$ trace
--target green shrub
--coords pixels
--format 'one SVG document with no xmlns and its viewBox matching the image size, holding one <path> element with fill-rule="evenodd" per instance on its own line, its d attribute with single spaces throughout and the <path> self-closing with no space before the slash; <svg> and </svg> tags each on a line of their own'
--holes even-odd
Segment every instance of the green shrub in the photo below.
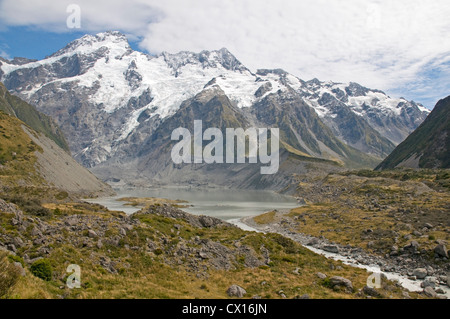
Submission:
<svg viewBox="0 0 450 319">
<path fill-rule="evenodd" d="M 55 198 L 58 200 L 63 200 L 67 198 L 68 198 L 69 194 L 67 192 L 63 191 L 55 195 Z"/>
<path fill-rule="evenodd" d="M 284 237 L 285 236 L 279 235 L 278 234 L 274 237 L 274 241 L 278 244 L 282 246 L 287 254 L 296 254 L 298 251 L 298 249 L 295 243 L 292 239 Z"/>
<path fill-rule="evenodd" d="M 32 264 L 30 268 L 31 272 L 37 277 L 42 279 L 46 281 L 50 281 L 52 278 L 52 267 L 50 263 L 47 259 L 39 259 Z"/>
<path fill-rule="evenodd" d="M 13 195 L 6 198 L 5 199 L 17 205 L 24 211 L 32 215 L 43 217 L 51 216 L 52 212 L 48 209 L 41 206 L 41 202 L 39 198 L 33 197 L 28 198 L 23 196 L 15 195 Z"/>
<path fill-rule="evenodd" d="M 22 264 L 22 266 L 25 266 L 25 263 L 22 257 L 15 255 L 10 255 L 9 254 L 8 259 L 13 262 L 18 262 Z"/>
</svg>

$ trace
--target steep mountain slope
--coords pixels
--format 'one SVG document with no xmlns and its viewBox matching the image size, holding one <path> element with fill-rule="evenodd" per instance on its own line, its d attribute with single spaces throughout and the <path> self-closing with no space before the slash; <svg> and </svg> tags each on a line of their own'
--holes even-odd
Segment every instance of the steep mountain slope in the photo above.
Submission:
<svg viewBox="0 0 450 319">
<path fill-rule="evenodd" d="M 70 153 L 69 147 L 65 138 L 59 127 L 57 125 L 52 118 L 38 111 L 33 107 L 17 97 L 10 94 L 2 83 L 0 83 L 0 110 L 19 119 L 24 122 L 35 130 L 43 134 L 54 141 L 59 146 L 66 151 Z"/>
<path fill-rule="evenodd" d="M 424 122 L 402 143 L 376 168 L 380 170 L 400 167 L 423 168 L 450 168 L 450 96 L 439 101 L 433 110 Z"/>
<path fill-rule="evenodd" d="M 9 103 L 2 103 L 2 108 L 7 108 L 15 114 L 10 115 L 0 109 L 0 189 L 6 190 L 12 187 L 50 187 L 76 194 L 89 195 L 112 193 L 111 188 L 102 182 L 78 163 L 62 148 L 56 144 L 54 135 L 46 136 L 46 129 L 51 128 L 56 132 L 60 132 L 56 125 L 45 115 L 40 114 L 29 105 L 15 97 L 8 96 L 8 92 L 3 91 L 2 97 L 6 96 Z M 30 126 L 17 118 L 15 113 L 25 114 L 26 119 L 31 119 Z M 66 141 L 62 135 L 57 135 L 57 141 Z M 31 125 L 44 130 L 44 132 L 36 131 Z"/>
<path fill-rule="evenodd" d="M 112 159 L 91 169 L 98 176 L 104 179 L 143 181 L 148 181 L 174 184 L 215 185 L 249 188 L 281 189 L 293 182 L 295 174 L 303 174 L 315 170 L 339 171 L 346 162 L 356 167 L 376 166 L 376 160 L 346 145 L 336 138 L 320 120 L 313 110 L 302 102 L 301 98 L 293 91 L 289 93 L 283 92 L 269 95 L 254 106 L 244 112 L 232 103 L 220 86 L 212 83 L 194 97 L 182 103 L 180 110 L 161 124 L 148 139 L 144 141 L 140 150 L 133 162 L 122 162 Z M 225 134 L 227 128 L 276 127 L 278 123 L 284 123 L 279 126 L 280 134 L 280 163 L 278 172 L 273 175 L 262 175 L 259 168 L 269 165 L 260 163 L 249 163 L 247 150 L 245 164 L 226 163 L 225 158 L 226 147 Z M 171 157 L 171 150 L 176 142 L 171 140 L 172 131 L 180 127 L 187 128 L 193 136 L 194 128 L 194 120 L 202 120 L 203 130 L 211 127 L 218 128 L 224 136 L 223 142 L 224 156 L 223 163 L 174 164 Z M 203 141 L 202 147 L 206 146 L 210 141 Z"/>
<path fill-rule="evenodd" d="M 396 145 L 403 141 L 411 132 L 421 124 L 430 112 L 430 111 L 421 105 L 412 101 L 410 102 L 402 98 L 397 99 L 387 96 L 384 92 L 367 88 L 355 83 L 346 84 L 329 82 L 323 82 L 316 79 L 306 82 L 306 89 L 303 96 L 310 102 L 312 107 L 316 110 L 325 123 L 335 128 L 337 135 L 342 137 L 352 143 L 352 138 L 348 138 L 348 130 L 352 131 L 352 126 L 341 123 L 347 119 L 350 112 L 362 119 L 373 129 L 383 137 L 387 139 Z M 368 130 L 365 126 L 363 130 Z M 341 113 L 344 112 L 345 116 Z"/>
</svg>

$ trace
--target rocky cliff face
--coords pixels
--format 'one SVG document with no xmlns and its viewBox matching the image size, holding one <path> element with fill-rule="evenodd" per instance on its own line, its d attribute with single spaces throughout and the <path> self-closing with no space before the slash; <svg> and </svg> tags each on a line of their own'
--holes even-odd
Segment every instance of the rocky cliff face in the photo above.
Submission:
<svg viewBox="0 0 450 319">
<path fill-rule="evenodd" d="M 105 32 L 94 36 L 88 35 L 78 39 L 44 60 L 15 62 L 4 60 L 0 61 L 1 76 L 7 88 L 56 120 L 66 135 L 70 136 L 69 145 L 76 159 L 86 167 L 105 166 L 113 163 L 133 167 L 158 156 L 149 152 L 159 144 L 152 145 L 163 132 L 168 133 L 168 126 L 182 126 L 171 118 L 179 118 L 185 104 L 208 87 L 218 87 L 232 106 L 237 118 L 246 119 L 239 123 L 249 125 L 268 125 L 281 128 L 283 133 L 282 140 L 291 152 L 303 156 L 335 161 L 351 167 L 358 163 L 368 167 L 374 166 L 423 121 L 429 111 L 422 106 L 405 100 L 390 98 L 380 91 L 367 89 L 355 83 L 341 84 L 314 80 L 306 82 L 282 70 L 262 70 L 252 73 L 226 49 L 196 53 L 182 52 L 175 54 L 163 53 L 157 56 L 150 56 L 131 49 L 124 35 L 117 32 Z M 221 117 L 212 121 L 218 125 L 225 121 Z M 149 155 L 146 161 L 140 158 L 144 154 Z M 149 166 L 159 166 L 154 160 Z"/>
</svg>

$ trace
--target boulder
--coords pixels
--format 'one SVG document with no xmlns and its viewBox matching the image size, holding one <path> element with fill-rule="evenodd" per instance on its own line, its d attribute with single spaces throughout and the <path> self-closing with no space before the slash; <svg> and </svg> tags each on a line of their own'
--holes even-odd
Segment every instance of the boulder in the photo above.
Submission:
<svg viewBox="0 0 450 319">
<path fill-rule="evenodd" d="M 327 278 L 327 275 L 324 274 L 320 272 L 317 272 L 316 275 L 318 278 L 323 279 Z"/>
<path fill-rule="evenodd" d="M 382 295 L 374 288 L 368 286 L 364 286 L 363 290 L 362 290 L 364 294 L 374 297 L 378 297 Z"/>
<path fill-rule="evenodd" d="M 421 287 L 424 288 L 429 287 L 436 288 L 437 284 L 438 285 L 436 277 L 428 277 L 421 283 Z"/>
<path fill-rule="evenodd" d="M 411 241 L 408 245 L 404 246 L 403 249 L 412 253 L 414 253 L 418 251 L 419 247 L 419 245 L 417 241 Z"/>
<path fill-rule="evenodd" d="M 229 297 L 234 297 L 241 298 L 246 294 L 246 290 L 243 288 L 237 285 L 233 285 L 228 288 L 227 293 Z"/>
<path fill-rule="evenodd" d="M 425 288 L 424 291 L 423 291 L 426 296 L 430 297 L 435 298 L 437 295 L 433 288 L 429 286 Z"/>
<path fill-rule="evenodd" d="M 23 269 L 23 265 L 19 262 L 14 262 L 14 266 L 18 269 L 21 276 L 26 276 L 26 272 L 24 268 Z"/>
<path fill-rule="evenodd" d="M 449 258 L 449 257 L 446 246 L 443 244 L 438 244 L 434 249 L 435 254 L 436 254 L 441 257 Z"/>
<path fill-rule="evenodd" d="M 307 246 L 314 246 L 318 244 L 319 244 L 319 239 L 315 237 L 311 238 L 309 242 L 308 241 Z"/>
<path fill-rule="evenodd" d="M 91 230 L 89 230 L 88 233 L 88 237 L 93 238 L 94 238 L 98 237 L 97 233 L 95 231 Z"/>
<path fill-rule="evenodd" d="M 335 253 L 339 253 L 339 249 L 338 246 L 334 245 L 325 245 L 321 248 L 324 250 L 328 252 Z"/>
<path fill-rule="evenodd" d="M 345 287 L 345 289 L 349 292 L 353 291 L 353 287 L 352 282 L 348 279 L 339 276 L 335 276 L 330 278 L 330 284 L 332 288 L 339 287 Z"/>
<path fill-rule="evenodd" d="M 414 276 L 418 279 L 424 279 L 427 275 L 428 273 L 426 269 L 424 268 L 416 268 L 418 269 L 414 269 L 413 273 L 413 277 Z"/>
</svg>

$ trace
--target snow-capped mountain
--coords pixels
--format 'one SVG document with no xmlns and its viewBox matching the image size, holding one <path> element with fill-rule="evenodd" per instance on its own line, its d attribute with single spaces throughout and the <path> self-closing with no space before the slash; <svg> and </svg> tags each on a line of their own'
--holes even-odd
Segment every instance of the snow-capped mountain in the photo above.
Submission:
<svg viewBox="0 0 450 319">
<path fill-rule="evenodd" d="M 280 103 L 274 108 L 282 113 L 287 100 L 302 104 L 302 108 L 293 108 L 290 112 L 300 112 L 305 105 L 314 111 L 314 116 L 342 143 L 381 160 L 425 119 L 430 112 L 421 105 L 401 99 L 390 98 L 382 92 L 365 88 L 355 83 L 343 84 L 313 80 L 306 82 L 282 70 L 259 70 L 255 73 L 249 70 L 226 49 L 196 53 L 182 52 L 175 54 L 164 53 L 152 56 L 131 49 L 125 36 L 118 32 L 106 32 L 95 35 L 87 35 L 70 43 L 64 48 L 41 61 L 23 60 L 8 61 L 0 59 L 0 76 L 6 87 L 15 94 L 34 105 L 41 111 L 55 118 L 66 135 L 75 158 L 86 166 L 92 167 L 111 159 L 124 162 L 136 156 L 141 151 L 143 143 L 151 143 L 151 136 L 162 124 L 177 113 L 184 102 L 195 97 L 209 87 L 218 87 L 237 110 L 244 114 L 250 124 L 262 123 L 254 111 L 257 106 Z M 324 142 L 320 132 L 310 128 L 293 128 L 302 121 L 290 126 L 291 144 L 297 145 L 296 149 L 310 156 L 342 160 L 350 155 L 334 142 Z M 282 119 L 274 119 L 272 126 L 283 126 Z M 298 133 L 303 130 L 314 142 L 309 141 Z"/>
</svg>

